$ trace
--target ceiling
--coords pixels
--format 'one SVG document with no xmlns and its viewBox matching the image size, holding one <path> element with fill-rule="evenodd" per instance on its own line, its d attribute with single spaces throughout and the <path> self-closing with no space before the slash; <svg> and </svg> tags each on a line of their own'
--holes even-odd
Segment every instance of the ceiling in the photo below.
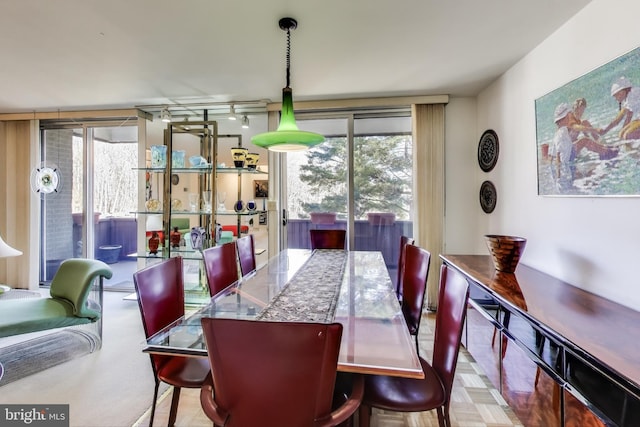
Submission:
<svg viewBox="0 0 640 427">
<path fill-rule="evenodd" d="M 294 0 L 58 0 L 1 0 L 0 5 L 0 112 L 14 112 L 129 107 L 142 105 L 257 100 L 279 101 L 285 81 L 285 34 L 278 26 L 278 20 L 288 15 L 298 20 L 298 28 L 292 32 L 291 80 L 295 101 L 383 96 L 430 95 L 474 96 L 585 6 L 591 0 Z"/>
</svg>

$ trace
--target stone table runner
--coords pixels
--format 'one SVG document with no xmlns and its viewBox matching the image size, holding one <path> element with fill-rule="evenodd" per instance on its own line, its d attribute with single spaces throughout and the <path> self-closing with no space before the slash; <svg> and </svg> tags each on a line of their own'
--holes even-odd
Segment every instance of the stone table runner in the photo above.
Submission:
<svg viewBox="0 0 640 427">
<path fill-rule="evenodd" d="M 257 320 L 278 321 L 292 321 L 330 323 L 333 319 L 343 277 L 344 270 L 347 258 L 347 252 L 342 250 L 315 250 L 311 257 L 307 261 L 285 286 L 277 296 L 266 306 L 258 316 Z"/>
</svg>

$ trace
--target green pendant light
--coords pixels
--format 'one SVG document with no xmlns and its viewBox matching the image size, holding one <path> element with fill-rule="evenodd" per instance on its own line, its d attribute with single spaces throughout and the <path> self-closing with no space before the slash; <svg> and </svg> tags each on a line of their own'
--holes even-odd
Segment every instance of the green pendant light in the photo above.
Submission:
<svg viewBox="0 0 640 427">
<path fill-rule="evenodd" d="M 253 144 L 271 151 L 283 152 L 292 151 L 303 151 L 324 141 L 324 136 L 316 133 L 299 130 L 296 124 L 294 113 L 292 90 L 290 87 L 290 31 L 297 28 L 297 21 L 292 18 L 282 18 L 279 22 L 280 28 L 287 32 L 286 69 L 286 86 L 283 90 L 282 107 L 279 125 L 276 131 L 263 133 L 253 136 L 251 140 Z"/>
</svg>

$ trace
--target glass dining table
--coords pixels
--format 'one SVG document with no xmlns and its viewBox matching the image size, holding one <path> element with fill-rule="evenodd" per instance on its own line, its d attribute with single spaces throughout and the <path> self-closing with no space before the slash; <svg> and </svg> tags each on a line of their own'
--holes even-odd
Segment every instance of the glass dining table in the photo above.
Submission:
<svg viewBox="0 0 640 427">
<path fill-rule="evenodd" d="M 414 378 L 424 377 L 413 339 L 409 333 L 381 252 L 358 251 L 287 249 L 274 256 L 262 267 L 214 296 L 208 304 L 174 322 L 147 340 L 144 352 L 199 357 L 207 357 L 200 319 L 204 317 L 212 317 L 270 321 L 338 322 L 344 326 L 338 363 L 338 371 L 357 373 L 387 375 Z"/>
</svg>

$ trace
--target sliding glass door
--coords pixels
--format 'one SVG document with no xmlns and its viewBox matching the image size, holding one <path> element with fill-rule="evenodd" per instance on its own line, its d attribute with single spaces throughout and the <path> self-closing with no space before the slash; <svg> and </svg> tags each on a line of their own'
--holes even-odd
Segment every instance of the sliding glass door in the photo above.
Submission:
<svg viewBox="0 0 640 427">
<path fill-rule="evenodd" d="M 115 274 L 111 280 L 105 281 L 106 288 L 121 288 L 127 291 L 133 290 L 132 274 L 136 267 L 135 258 L 128 259 L 127 254 L 136 252 L 136 219 L 131 213 L 136 211 L 137 201 L 137 126 L 122 126 L 118 124 L 101 123 L 98 127 L 89 123 L 72 126 L 42 123 L 42 166 L 51 168 L 60 174 L 60 182 L 55 191 L 41 191 L 42 204 L 40 282 L 45 285 L 49 283 L 63 260 L 72 257 L 82 257 L 99 259 L 111 264 Z"/>
<path fill-rule="evenodd" d="M 381 251 L 390 271 L 396 271 L 398 258 L 400 235 L 413 236 L 413 196 L 412 192 L 413 176 L 413 152 L 410 113 L 406 112 L 365 113 L 350 114 L 340 117 L 308 118 L 300 114 L 297 125 L 302 129 L 320 133 L 326 136 L 326 141 L 307 151 L 286 154 L 286 225 L 286 248 L 309 248 L 309 229 L 316 228 L 327 229 L 334 228 L 347 229 L 349 249 Z"/>
</svg>

